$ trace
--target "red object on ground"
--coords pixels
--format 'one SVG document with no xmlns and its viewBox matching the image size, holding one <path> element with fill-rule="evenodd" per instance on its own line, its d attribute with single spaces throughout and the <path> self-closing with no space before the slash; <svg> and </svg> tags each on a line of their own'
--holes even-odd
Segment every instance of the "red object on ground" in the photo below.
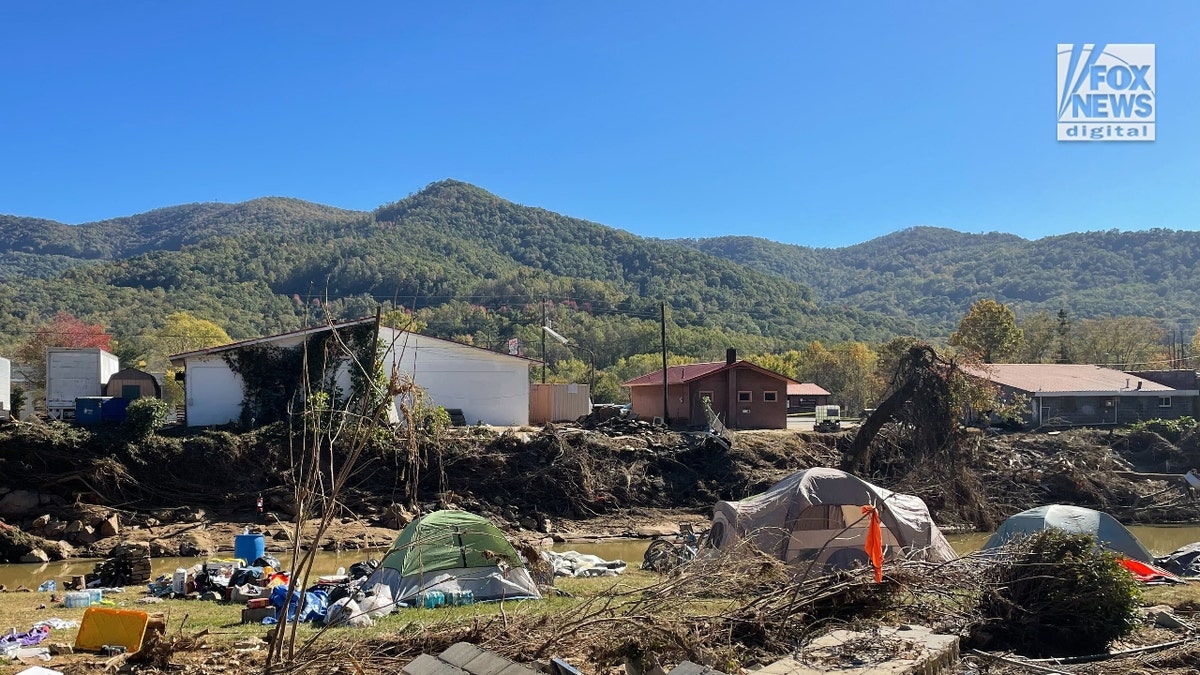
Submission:
<svg viewBox="0 0 1200 675">
<path fill-rule="evenodd" d="M 882 582 L 883 551 L 882 544 L 882 536 L 880 519 L 877 509 L 872 506 L 862 506 L 862 513 L 870 515 L 870 521 L 864 545 L 864 549 L 874 568 L 876 584 Z"/>
<path fill-rule="evenodd" d="M 1128 558 L 1119 558 L 1118 562 L 1134 576 L 1137 581 L 1144 583 L 1148 583 L 1154 581 L 1167 581 L 1179 583 L 1185 583 L 1181 579 L 1163 569 L 1159 568 Z"/>
</svg>

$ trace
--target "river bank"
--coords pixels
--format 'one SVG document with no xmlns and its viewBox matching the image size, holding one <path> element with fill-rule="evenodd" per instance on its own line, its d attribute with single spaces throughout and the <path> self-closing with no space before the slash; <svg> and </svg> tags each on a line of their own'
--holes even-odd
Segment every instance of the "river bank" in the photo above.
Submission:
<svg viewBox="0 0 1200 675">
<path fill-rule="evenodd" d="M 384 547 L 417 512 L 456 507 L 485 515 L 516 539 L 651 535 L 682 522 L 705 524 L 717 499 L 742 499 L 803 468 L 840 465 L 852 435 L 786 431 L 735 432 L 731 448 L 707 434 L 668 431 L 643 425 L 590 429 L 557 424 L 516 433 L 474 428 L 452 430 L 421 449 L 424 469 L 415 484 L 399 478 L 412 470 L 387 443 L 369 450 L 355 479 L 339 496 L 333 529 L 314 542 L 311 521 L 300 536 L 304 545 L 335 552 Z M 173 429 L 147 439 L 130 439 L 110 427 L 91 430 L 55 422 L 0 426 L 0 560 L 42 562 L 74 558 L 102 558 L 120 541 L 149 541 L 153 557 L 214 556 L 247 527 L 264 533 L 269 551 L 280 553 L 292 545 L 295 502 L 289 483 L 286 431 L 278 425 L 248 433 Z M 1200 510 L 1171 471 L 1200 461 L 1196 438 L 1169 439 L 1157 433 L 1082 429 L 1056 433 L 975 434 L 966 438 L 962 472 L 976 486 L 973 505 L 950 498 L 955 486 L 931 478 L 918 467 L 889 478 L 872 477 L 879 485 L 922 497 L 942 528 L 975 530 L 980 522 L 994 526 L 1013 513 L 1046 503 L 1074 504 L 1107 511 L 1126 524 L 1196 523 Z"/>
</svg>

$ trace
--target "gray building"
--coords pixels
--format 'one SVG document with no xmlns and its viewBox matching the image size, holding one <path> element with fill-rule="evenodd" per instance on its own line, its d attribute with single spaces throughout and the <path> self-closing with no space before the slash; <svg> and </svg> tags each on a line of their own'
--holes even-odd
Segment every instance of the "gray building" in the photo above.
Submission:
<svg viewBox="0 0 1200 675">
<path fill-rule="evenodd" d="M 1005 396 L 1022 395 L 1030 399 L 1024 422 L 1032 426 L 1122 425 L 1152 419 L 1174 419 L 1185 416 L 1195 416 L 1198 392 L 1193 377 L 1190 388 L 1175 388 L 1138 374 L 1092 365 L 1060 364 L 990 364 L 979 366 L 963 366 L 965 372 L 998 385 Z"/>
</svg>

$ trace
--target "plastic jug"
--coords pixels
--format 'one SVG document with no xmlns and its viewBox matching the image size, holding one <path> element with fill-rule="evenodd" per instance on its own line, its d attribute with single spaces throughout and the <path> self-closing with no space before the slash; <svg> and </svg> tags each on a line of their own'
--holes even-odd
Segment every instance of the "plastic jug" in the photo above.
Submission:
<svg viewBox="0 0 1200 675">
<path fill-rule="evenodd" d="M 183 568 L 177 568 L 174 573 L 172 580 L 172 591 L 176 594 L 181 595 L 185 595 L 187 591 L 187 570 Z"/>
</svg>

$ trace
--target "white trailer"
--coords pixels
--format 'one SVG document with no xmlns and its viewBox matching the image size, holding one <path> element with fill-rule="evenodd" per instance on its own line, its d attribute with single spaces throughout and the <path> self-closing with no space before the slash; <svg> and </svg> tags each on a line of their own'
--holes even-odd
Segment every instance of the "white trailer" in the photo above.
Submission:
<svg viewBox="0 0 1200 675">
<path fill-rule="evenodd" d="M 101 396 L 110 377 L 120 370 L 118 357 L 102 349 L 96 348 L 68 348 L 52 347 L 47 349 L 46 368 L 46 405 L 48 416 L 57 419 L 74 419 L 76 397 Z"/>
</svg>

